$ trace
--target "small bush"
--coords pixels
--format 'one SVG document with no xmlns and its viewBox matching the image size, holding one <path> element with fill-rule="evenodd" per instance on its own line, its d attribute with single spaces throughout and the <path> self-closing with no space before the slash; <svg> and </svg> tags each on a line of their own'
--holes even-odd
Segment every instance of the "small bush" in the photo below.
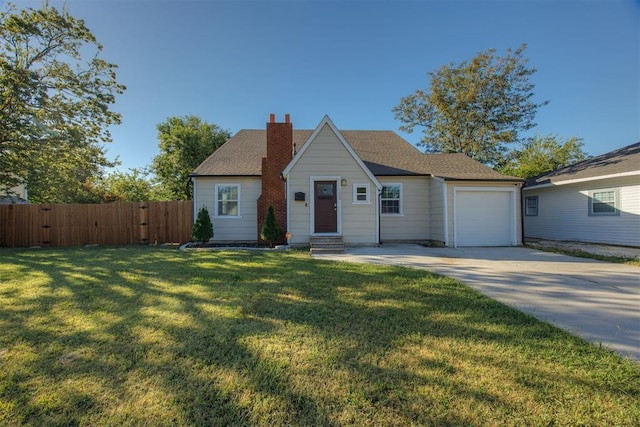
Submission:
<svg viewBox="0 0 640 427">
<path fill-rule="evenodd" d="M 277 223 L 272 205 L 270 205 L 265 220 L 261 229 L 260 235 L 261 239 L 266 241 L 273 245 L 273 243 L 281 238 L 281 232 L 280 228 Z"/>
<path fill-rule="evenodd" d="M 195 242 L 202 242 L 203 244 L 209 241 L 214 235 L 213 225 L 210 218 L 208 210 L 204 205 L 199 211 L 195 222 L 192 229 L 192 240 Z"/>
</svg>

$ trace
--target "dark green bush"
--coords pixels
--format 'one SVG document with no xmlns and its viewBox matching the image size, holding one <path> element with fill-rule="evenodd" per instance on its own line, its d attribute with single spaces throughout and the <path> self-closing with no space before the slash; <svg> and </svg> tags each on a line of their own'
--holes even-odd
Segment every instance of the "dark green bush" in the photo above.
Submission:
<svg viewBox="0 0 640 427">
<path fill-rule="evenodd" d="M 260 235 L 261 239 L 268 242 L 272 245 L 274 241 L 280 240 L 282 233 L 280 228 L 277 223 L 272 205 L 270 205 L 265 220 L 261 229 Z"/>
<path fill-rule="evenodd" d="M 210 218 L 208 210 L 204 205 L 199 211 L 195 222 L 192 229 L 192 240 L 195 242 L 202 242 L 203 244 L 209 241 L 214 235 L 213 225 Z"/>
</svg>

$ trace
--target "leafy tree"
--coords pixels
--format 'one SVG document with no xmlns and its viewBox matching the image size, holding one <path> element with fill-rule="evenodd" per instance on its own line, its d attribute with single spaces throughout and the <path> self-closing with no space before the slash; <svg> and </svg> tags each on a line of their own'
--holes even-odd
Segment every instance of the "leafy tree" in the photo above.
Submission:
<svg viewBox="0 0 640 427">
<path fill-rule="evenodd" d="M 567 140 L 564 140 L 554 135 L 548 135 L 546 136 L 536 136 L 529 140 L 522 143 L 521 148 L 513 151 L 510 157 L 504 165 L 498 169 L 502 173 L 527 179 L 534 177 L 538 175 L 582 161 L 588 158 L 587 153 L 582 150 L 583 143 L 581 138 L 573 137 Z"/>
<path fill-rule="evenodd" d="M 180 200 L 187 200 L 192 198 L 192 187 L 187 176 L 204 160 L 229 139 L 230 135 L 229 131 L 221 129 L 218 125 L 202 121 L 199 117 L 192 115 L 183 117 L 171 117 L 157 126 L 158 132 L 160 154 L 154 158 L 152 168 L 159 181 L 166 189 L 173 199 Z"/>
<path fill-rule="evenodd" d="M 528 66 L 528 60 L 522 56 L 527 45 L 523 44 L 514 51 L 508 49 L 505 57 L 497 57 L 495 49 L 482 52 L 469 61 L 464 61 L 458 65 L 452 63 L 428 74 L 431 78 L 429 87 L 402 98 L 400 104 L 393 108 L 396 118 L 404 123 L 400 130 L 412 132 L 416 126 L 424 127 L 421 144 L 425 146 L 427 152 L 461 152 L 489 166 L 499 166 L 509 150 L 508 145 L 519 141 L 521 131 L 527 131 L 536 125 L 533 121 L 538 108 L 548 102 L 537 104 L 532 100 L 534 85 L 529 79 L 537 70 Z"/>
<path fill-rule="evenodd" d="M 87 190 L 92 194 L 95 202 L 103 203 L 114 202 L 136 202 L 156 200 L 169 200 L 169 196 L 163 192 L 163 188 L 153 180 L 148 169 L 140 169 L 134 168 L 127 172 L 123 172 L 117 171 L 86 185 Z"/>
<path fill-rule="evenodd" d="M 275 217 L 273 206 L 269 205 L 268 211 L 261 229 L 260 236 L 262 240 L 269 242 L 272 247 L 273 243 L 278 240 L 282 238 L 282 233 L 278 224 Z"/>
<path fill-rule="evenodd" d="M 30 153 L 29 158 L 31 163 L 28 167 L 28 187 L 30 201 L 34 203 L 92 203 L 96 201 L 88 189 L 88 185 L 100 175 L 102 167 L 111 165 L 97 148 L 88 146 L 83 147 L 70 144 L 65 141 L 60 141 L 39 153 Z"/>
<path fill-rule="evenodd" d="M 106 159 L 102 143 L 111 142 L 108 126 L 120 123 L 120 115 L 109 109 L 117 94 L 122 94 L 126 87 L 117 83 L 114 65 L 98 57 L 102 47 L 82 21 L 71 16 L 66 9 L 61 12 L 45 3 L 40 9 L 27 8 L 19 12 L 10 3 L 0 15 L 0 189 L 10 188 L 16 184 L 26 182 L 31 200 L 37 202 L 67 202 L 79 197 L 87 178 L 99 174 L 104 167 L 115 165 Z M 83 55 L 90 55 L 88 60 L 83 59 Z"/>
<path fill-rule="evenodd" d="M 214 235 L 213 226 L 209 214 L 208 209 L 204 205 L 199 211 L 195 222 L 192 229 L 192 237 L 193 241 L 204 243 L 208 242 Z"/>
</svg>

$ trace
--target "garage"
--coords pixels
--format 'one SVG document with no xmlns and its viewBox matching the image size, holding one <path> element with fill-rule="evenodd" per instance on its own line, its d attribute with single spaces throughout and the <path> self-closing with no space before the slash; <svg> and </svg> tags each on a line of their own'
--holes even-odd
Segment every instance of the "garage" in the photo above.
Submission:
<svg viewBox="0 0 640 427">
<path fill-rule="evenodd" d="M 516 191 L 512 188 L 506 187 L 454 187 L 454 246 L 517 246 L 516 229 Z"/>
</svg>

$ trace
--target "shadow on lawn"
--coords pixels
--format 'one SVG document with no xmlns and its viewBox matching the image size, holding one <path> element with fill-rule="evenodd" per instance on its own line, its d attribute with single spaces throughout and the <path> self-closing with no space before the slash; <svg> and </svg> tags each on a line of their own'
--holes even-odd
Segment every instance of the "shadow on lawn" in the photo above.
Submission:
<svg viewBox="0 0 640 427">
<path fill-rule="evenodd" d="M 6 349 L 0 357 L 7 367 L 0 375 L 0 402 L 10 409 L 5 417 L 9 424 L 195 424 L 244 425 L 249 424 L 312 425 L 441 423 L 446 424 L 469 424 L 469 415 L 447 400 L 456 398 L 479 411 L 518 412 L 516 404 L 485 388 L 452 381 L 461 364 L 471 361 L 512 377 L 538 399 L 536 387 L 558 380 L 532 364 L 511 362 L 481 352 L 483 344 L 496 343 L 526 347 L 531 354 L 559 347 L 583 349 L 578 339 L 483 297 L 454 282 L 414 270 L 379 267 L 374 272 L 362 266 L 313 261 L 300 257 L 278 254 L 185 252 L 119 249 L 94 249 L 70 251 L 16 251 L 3 258 L 3 263 L 17 265 L 26 277 L 42 277 L 36 290 L 0 287 L 0 296 L 11 303 L 2 305 L 1 343 Z M 463 340 L 479 351 L 465 354 L 464 349 L 409 355 L 419 369 L 404 363 L 397 353 L 404 347 L 419 348 L 426 339 L 433 343 Z M 429 287 L 424 279 L 444 281 L 445 286 Z M 436 388 L 444 394 L 415 393 Z M 595 381 L 582 387 L 599 388 L 603 385 Z M 565 381 L 584 382 L 583 378 L 561 378 Z"/>
</svg>

